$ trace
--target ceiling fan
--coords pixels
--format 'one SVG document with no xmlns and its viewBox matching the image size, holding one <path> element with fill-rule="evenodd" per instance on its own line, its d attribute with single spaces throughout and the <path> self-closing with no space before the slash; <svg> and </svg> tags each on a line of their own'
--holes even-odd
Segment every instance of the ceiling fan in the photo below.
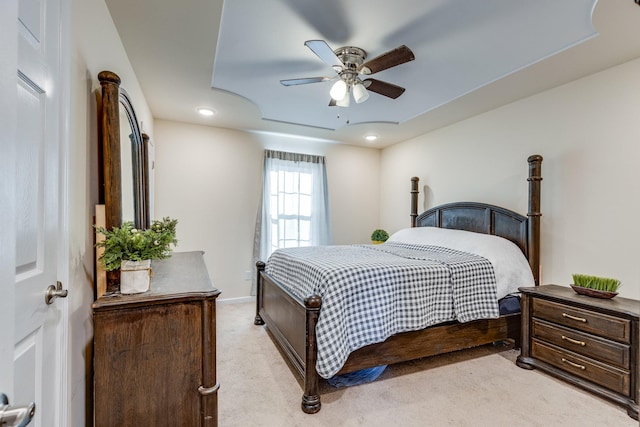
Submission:
<svg viewBox="0 0 640 427">
<path fill-rule="evenodd" d="M 351 92 L 357 104 L 365 101 L 369 98 L 368 90 L 390 98 L 395 99 L 404 93 L 405 88 L 386 82 L 371 78 L 361 79 L 360 75 L 367 76 L 416 59 L 413 53 L 405 44 L 365 62 L 366 52 L 361 48 L 350 46 L 338 48 L 334 51 L 324 40 L 308 40 L 304 44 L 337 73 L 335 77 L 316 77 L 280 80 L 281 85 L 288 86 L 330 81 L 335 81 L 330 92 L 331 98 L 330 107 L 335 105 L 349 107 L 350 97 Z"/>
</svg>

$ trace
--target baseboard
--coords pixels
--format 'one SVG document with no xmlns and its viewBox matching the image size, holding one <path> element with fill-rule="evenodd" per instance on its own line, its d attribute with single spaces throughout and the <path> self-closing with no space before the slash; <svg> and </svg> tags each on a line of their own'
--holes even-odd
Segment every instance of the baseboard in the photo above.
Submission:
<svg viewBox="0 0 640 427">
<path fill-rule="evenodd" d="M 221 304 L 235 304 L 242 303 L 255 302 L 256 299 L 255 296 L 248 296 L 244 297 L 231 298 L 223 299 L 217 299 L 216 304 L 220 305 Z"/>
</svg>

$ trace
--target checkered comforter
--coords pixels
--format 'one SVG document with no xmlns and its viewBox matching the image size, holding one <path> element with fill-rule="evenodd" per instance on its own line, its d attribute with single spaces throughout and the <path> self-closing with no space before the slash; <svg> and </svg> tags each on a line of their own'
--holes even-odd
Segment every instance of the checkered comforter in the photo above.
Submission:
<svg viewBox="0 0 640 427">
<path fill-rule="evenodd" d="M 497 318 L 499 314 L 494 271 L 491 262 L 479 256 L 441 247 L 389 242 L 382 245 L 329 246 L 283 249 L 274 252 L 267 262 L 265 271 L 300 300 L 312 295 L 322 296 L 322 307 L 316 329 L 318 352 L 316 369 L 321 377 L 330 378 L 340 370 L 350 353 L 364 346 L 382 341 L 396 333 L 420 329 L 451 320 L 466 322 L 482 318 Z"/>
</svg>

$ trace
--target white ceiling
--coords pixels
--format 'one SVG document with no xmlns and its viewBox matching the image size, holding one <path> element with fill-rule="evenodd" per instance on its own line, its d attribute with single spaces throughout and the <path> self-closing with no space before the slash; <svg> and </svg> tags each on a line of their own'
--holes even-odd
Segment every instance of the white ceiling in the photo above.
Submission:
<svg viewBox="0 0 640 427">
<path fill-rule="evenodd" d="M 640 8 L 631 0 L 473 0 L 384 0 L 235 0 L 226 2 L 206 0 L 173 1 L 169 0 L 105 0 L 155 118 L 258 132 L 284 133 L 360 145 L 387 146 L 601 70 L 640 57 Z M 378 79 L 406 87 L 406 92 L 395 101 L 373 93 L 364 104 L 352 104 L 348 109 L 328 106 L 330 82 L 286 87 L 279 84 L 280 79 L 336 75 L 304 45 L 304 40 L 323 39 L 333 48 L 352 45 L 365 49 L 370 59 L 404 43 L 412 49 L 417 60 L 372 75 Z M 196 107 L 209 106 L 218 112 L 211 119 L 198 116 Z M 368 133 L 380 137 L 372 144 L 363 139 Z"/>
</svg>

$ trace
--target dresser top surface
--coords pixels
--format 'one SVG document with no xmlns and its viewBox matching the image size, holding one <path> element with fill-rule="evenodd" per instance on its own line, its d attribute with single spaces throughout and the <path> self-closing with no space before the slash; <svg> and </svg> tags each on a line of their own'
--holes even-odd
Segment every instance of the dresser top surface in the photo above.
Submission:
<svg viewBox="0 0 640 427">
<path fill-rule="evenodd" d="M 640 317 L 640 300 L 629 299 L 618 296 L 610 299 L 601 299 L 578 294 L 570 287 L 550 284 L 532 287 L 523 287 L 518 289 L 524 294 L 564 302 L 614 313 L 622 313 L 635 318 Z"/>
<path fill-rule="evenodd" d="M 172 257 L 162 260 L 153 260 L 151 265 L 153 274 L 150 290 L 143 293 L 126 295 L 118 293 L 108 293 L 97 299 L 93 305 L 94 310 L 106 309 L 117 306 L 164 301 L 175 299 L 188 299 L 193 298 L 198 299 L 215 297 L 221 292 L 213 286 L 204 262 L 202 251 L 172 253 Z"/>
</svg>

